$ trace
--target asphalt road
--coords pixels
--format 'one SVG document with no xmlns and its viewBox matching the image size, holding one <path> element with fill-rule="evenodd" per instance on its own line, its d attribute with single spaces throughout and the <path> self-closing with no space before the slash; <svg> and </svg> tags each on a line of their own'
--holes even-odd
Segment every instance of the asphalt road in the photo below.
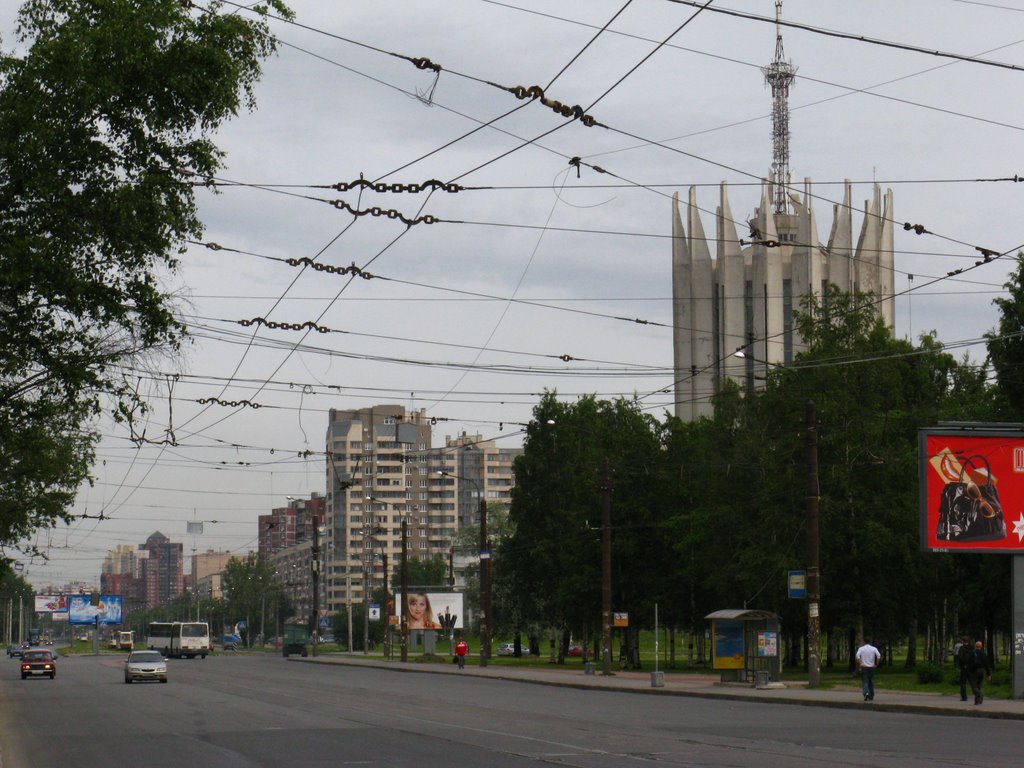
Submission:
<svg viewBox="0 0 1024 768">
<path fill-rule="evenodd" d="M 58 768 L 81 766 L 227 768 L 259 766 L 369 766 L 408 766 L 418 768 L 535 767 L 540 764 L 586 768 L 619 768 L 623 765 L 765 767 L 845 766 L 899 768 L 946 766 L 1020 766 L 1020 722 L 944 717 L 680 697 L 666 697 L 544 686 L 458 675 L 408 674 L 398 671 L 286 661 L 278 655 L 241 655 L 169 661 L 170 682 L 124 685 L 119 658 L 110 656 L 61 658 L 57 679 L 20 680 L 16 660 L 0 666 L 0 767 L 5 768 Z"/>
</svg>

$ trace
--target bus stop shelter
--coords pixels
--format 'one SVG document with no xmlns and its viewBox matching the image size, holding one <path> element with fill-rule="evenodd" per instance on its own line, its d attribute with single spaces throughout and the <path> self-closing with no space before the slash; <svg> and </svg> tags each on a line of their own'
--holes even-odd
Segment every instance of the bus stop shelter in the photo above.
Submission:
<svg viewBox="0 0 1024 768">
<path fill-rule="evenodd" d="M 704 618 L 711 621 L 713 669 L 721 671 L 721 681 L 747 683 L 762 687 L 779 682 L 781 675 L 780 649 L 779 644 L 780 617 L 773 612 L 754 609 L 722 609 L 709 614 Z"/>
</svg>

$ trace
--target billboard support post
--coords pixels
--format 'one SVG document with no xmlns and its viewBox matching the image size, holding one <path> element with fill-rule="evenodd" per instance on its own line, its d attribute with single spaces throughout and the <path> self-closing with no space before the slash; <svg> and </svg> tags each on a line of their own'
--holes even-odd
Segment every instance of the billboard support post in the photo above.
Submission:
<svg viewBox="0 0 1024 768">
<path fill-rule="evenodd" d="M 1011 628 L 1013 638 L 1012 667 L 1012 698 L 1017 699 L 1024 698 L 1024 555 L 1013 555 L 1012 560 L 1012 604 L 1011 613 L 1012 617 Z"/>
</svg>

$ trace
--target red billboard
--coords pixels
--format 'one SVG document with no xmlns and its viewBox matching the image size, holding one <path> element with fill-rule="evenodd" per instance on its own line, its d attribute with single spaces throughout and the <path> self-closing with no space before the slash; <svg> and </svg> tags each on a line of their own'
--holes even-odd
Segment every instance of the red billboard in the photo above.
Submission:
<svg viewBox="0 0 1024 768">
<path fill-rule="evenodd" d="M 921 430 L 919 438 L 921 543 L 924 550 L 943 552 L 955 551 L 1024 554 L 1024 431 L 994 428 L 978 424 L 978 428 Z"/>
</svg>

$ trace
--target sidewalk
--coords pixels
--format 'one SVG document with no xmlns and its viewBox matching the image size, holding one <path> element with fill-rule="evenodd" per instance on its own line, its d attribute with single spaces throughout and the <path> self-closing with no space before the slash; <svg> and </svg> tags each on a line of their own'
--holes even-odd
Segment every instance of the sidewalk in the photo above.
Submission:
<svg viewBox="0 0 1024 768">
<path fill-rule="evenodd" d="M 1024 700 L 986 699 L 982 705 L 973 705 L 973 699 L 961 703 L 959 696 L 927 693 L 876 691 L 876 700 L 864 703 L 859 686 L 839 686 L 829 689 L 808 689 L 805 684 L 788 683 L 787 687 L 758 688 L 736 683 L 720 683 L 718 674 L 696 674 L 663 672 L 664 686 L 653 687 L 651 671 L 617 671 L 609 676 L 585 674 L 581 666 L 521 667 L 496 665 L 480 668 L 476 658 L 467 659 L 466 669 L 460 671 L 453 665 L 390 661 L 377 657 L 333 653 L 307 658 L 291 657 L 291 662 L 370 667 L 405 673 L 463 675 L 544 685 L 629 692 L 640 694 L 764 702 L 794 705 L 876 710 L 922 714 L 1024 720 Z"/>
</svg>

